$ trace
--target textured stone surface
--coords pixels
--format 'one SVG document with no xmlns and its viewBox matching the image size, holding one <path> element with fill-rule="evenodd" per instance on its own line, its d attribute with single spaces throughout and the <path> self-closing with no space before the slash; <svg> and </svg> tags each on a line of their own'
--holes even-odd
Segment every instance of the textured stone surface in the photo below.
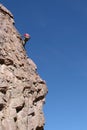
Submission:
<svg viewBox="0 0 87 130">
<path fill-rule="evenodd" d="M 46 84 L 40 77 L 37 72 L 37 68 L 35 64 L 31 59 L 27 57 L 25 49 L 23 48 L 22 41 L 20 35 L 14 26 L 14 21 L 13 16 L 10 11 L 8 11 L 5 7 L 0 4 L 0 130 L 43 130 L 44 128 L 44 119 L 43 110 L 43 105 L 45 101 L 45 97 L 47 93 L 47 89 Z"/>
</svg>

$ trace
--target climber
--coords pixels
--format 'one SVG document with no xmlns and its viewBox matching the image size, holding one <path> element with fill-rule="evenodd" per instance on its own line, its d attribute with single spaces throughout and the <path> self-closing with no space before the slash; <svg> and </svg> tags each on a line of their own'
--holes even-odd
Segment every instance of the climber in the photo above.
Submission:
<svg viewBox="0 0 87 130">
<path fill-rule="evenodd" d="M 29 39 L 30 41 L 31 36 L 27 33 L 25 33 L 23 37 L 24 37 L 23 41 L 23 45 L 24 47 L 26 43 Z"/>
</svg>

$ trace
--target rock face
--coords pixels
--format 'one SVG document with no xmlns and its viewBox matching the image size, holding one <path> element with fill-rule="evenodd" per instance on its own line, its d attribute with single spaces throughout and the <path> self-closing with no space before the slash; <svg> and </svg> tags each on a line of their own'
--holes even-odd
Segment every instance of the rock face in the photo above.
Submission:
<svg viewBox="0 0 87 130">
<path fill-rule="evenodd" d="M 22 40 L 19 33 L 18 32 L 14 26 L 14 21 L 13 16 L 5 7 L 0 4 L 0 130 L 43 130 L 44 128 L 44 117 L 42 109 L 45 101 L 45 97 L 47 93 L 47 89 L 46 84 L 40 77 L 37 72 L 37 68 L 33 61 L 29 58 L 27 57 L 26 52 L 22 44 Z"/>
</svg>

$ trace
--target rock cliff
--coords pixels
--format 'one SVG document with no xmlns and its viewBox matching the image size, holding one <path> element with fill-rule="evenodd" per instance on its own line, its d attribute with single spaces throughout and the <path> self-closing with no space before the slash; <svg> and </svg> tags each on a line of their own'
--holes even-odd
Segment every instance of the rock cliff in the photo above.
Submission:
<svg viewBox="0 0 87 130">
<path fill-rule="evenodd" d="M 37 72 L 37 68 L 35 64 L 31 59 L 27 57 L 26 52 L 22 44 L 22 40 L 20 35 L 14 25 L 14 21 L 13 16 L 10 11 L 8 11 L 1 3 L 0 6 L 0 130 L 43 130 L 44 128 L 44 124 L 43 105 L 45 101 L 45 97 L 47 93 L 47 89 L 46 84 L 40 77 Z"/>
</svg>

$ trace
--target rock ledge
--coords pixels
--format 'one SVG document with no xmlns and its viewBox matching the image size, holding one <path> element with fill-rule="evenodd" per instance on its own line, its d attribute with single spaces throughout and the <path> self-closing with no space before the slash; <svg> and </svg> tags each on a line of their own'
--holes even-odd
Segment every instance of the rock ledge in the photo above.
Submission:
<svg viewBox="0 0 87 130">
<path fill-rule="evenodd" d="M 1 3 L 0 5 L 0 130 L 43 130 L 45 121 L 44 120 L 43 110 L 43 105 L 45 101 L 45 97 L 47 93 L 47 89 L 46 84 L 37 73 L 37 68 L 35 64 L 31 59 L 27 57 L 25 50 L 23 47 L 22 42 L 20 35 L 14 26 L 13 21 L 14 21 L 13 16 L 10 11 L 8 11 Z"/>
</svg>

